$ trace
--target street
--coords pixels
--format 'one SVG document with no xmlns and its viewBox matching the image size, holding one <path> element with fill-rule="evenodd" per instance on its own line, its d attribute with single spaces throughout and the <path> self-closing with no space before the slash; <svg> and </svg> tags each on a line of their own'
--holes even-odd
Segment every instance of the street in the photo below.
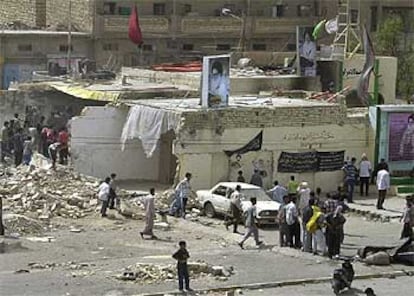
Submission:
<svg viewBox="0 0 414 296">
<path fill-rule="evenodd" d="M 202 276 L 191 280 L 192 287 L 197 290 L 250 284 L 330 277 L 333 270 L 340 262 L 291 249 L 278 247 L 278 231 L 272 227 L 260 230 L 260 238 L 266 243 L 262 248 L 256 248 L 252 240 L 246 241 L 246 250 L 241 250 L 237 244 L 242 235 L 226 231 L 222 220 L 199 217 L 194 221 L 168 217 L 171 228 L 163 230 L 155 229 L 158 240 L 141 240 L 139 233 L 143 226 L 143 221 L 126 219 L 119 215 L 114 215 L 114 219 L 102 219 L 96 214 L 90 217 L 76 220 L 57 219 L 54 223 L 56 229 L 46 234 L 54 238 L 51 242 L 32 242 L 26 236 L 19 239 L 22 247 L 7 254 L 1 254 L 0 295 L 133 295 L 147 293 L 164 292 L 177 290 L 176 278 L 159 281 L 144 282 L 134 281 L 123 281 L 116 279 L 127 267 L 137 263 L 170 264 L 175 265 L 171 255 L 176 249 L 179 240 L 186 240 L 192 261 L 201 260 L 211 265 L 232 266 L 235 273 L 226 279 L 210 276 Z M 391 245 L 399 240 L 400 223 L 385 223 L 369 221 L 364 218 L 348 214 L 345 229 L 345 242 L 341 252 L 346 255 L 355 255 L 357 249 L 366 245 Z M 387 266 L 367 266 L 362 263 L 355 263 L 356 275 L 363 275 L 411 269 L 406 266 L 393 265 Z M 318 291 L 326 286 L 315 286 L 316 295 L 321 295 Z M 82 231 L 75 233 L 69 230 L 74 227 Z M 251 291 L 252 295 L 259 295 L 257 291 Z M 35 262 L 39 268 L 33 268 Z"/>
</svg>

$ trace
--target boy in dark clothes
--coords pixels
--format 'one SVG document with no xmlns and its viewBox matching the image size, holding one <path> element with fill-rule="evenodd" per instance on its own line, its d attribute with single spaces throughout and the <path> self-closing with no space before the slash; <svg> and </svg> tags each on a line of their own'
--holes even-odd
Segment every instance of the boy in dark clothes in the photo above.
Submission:
<svg viewBox="0 0 414 296">
<path fill-rule="evenodd" d="M 179 244 L 179 249 L 178 251 L 174 253 L 172 257 L 177 260 L 177 268 L 179 287 L 179 291 L 183 291 L 184 286 L 183 283 L 185 280 L 185 287 L 187 291 L 194 291 L 190 288 L 189 283 L 189 275 L 187 263 L 187 260 L 190 256 L 186 248 L 186 242 L 184 241 L 180 241 Z"/>
</svg>

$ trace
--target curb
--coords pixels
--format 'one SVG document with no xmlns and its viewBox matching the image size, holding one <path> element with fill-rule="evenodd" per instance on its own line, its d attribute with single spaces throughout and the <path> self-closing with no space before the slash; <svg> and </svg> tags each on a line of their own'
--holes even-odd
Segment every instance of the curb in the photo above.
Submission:
<svg viewBox="0 0 414 296">
<path fill-rule="evenodd" d="M 253 290 L 271 288 L 276 288 L 286 286 L 290 286 L 308 284 L 314 284 L 318 283 L 329 282 L 333 277 L 321 277 L 319 278 L 308 278 L 293 280 L 280 281 L 276 282 L 259 283 L 236 285 L 206 289 L 194 290 L 198 293 L 203 294 L 210 292 L 225 292 L 232 291 L 240 289 L 248 289 Z M 401 270 L 397 271 L 380 273 L 357 275 L 355 275 L 354 280 L 368 279 L 379 278 L 392 278 L 406 276 L 414 276 L 414 271 L 407 271 Z M 182 292 L 173 291 L 168 292 L 148 293 L 133 295 L 136 296 L 153 296 L 176 295 L 182 295 Z"/>
<path fill-rule="evenodd" d="M 372 211 L 354 208 L 348 205 L 349 207 L 349 212 L 355 214 L 359 216 L 368 218 L 369 220 L 373 220 L 383 222 L 389 222 L 393 219 L 397 219 L 401 217 L 402 213 L 400 214 L 392 214 L 394 215 L 386 214 L 376 213 Z"/>
</svg>

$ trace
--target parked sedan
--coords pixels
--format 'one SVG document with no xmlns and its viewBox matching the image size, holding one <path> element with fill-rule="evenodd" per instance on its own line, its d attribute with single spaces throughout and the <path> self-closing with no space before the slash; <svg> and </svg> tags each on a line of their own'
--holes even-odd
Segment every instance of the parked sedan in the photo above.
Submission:
<svg viewBox="0 0 414 296">
<path fill-rule="evenodd" d="M 257 217 L 259 225 L 268 224 L 277 224 L 277 219 L 278 211 L 280 207 L 280 203 L 272 200 L 261 187 L 245 183 L 231 182 L 222 182 L 215 185 L 211 190 L 200 190 L 196 192 L 200 205 L 208 217 L 213 217 L 219 214 L 227 214 L 230 207 L 230 193 L 234 191 L 237 185 L 241 185 L 242 203 L 243 212 L 245 212 L 251 204 L 250 199 L 252 197 L 257 197 L 257 202 L 256 206 L 257 210 Z"/>
</svg>

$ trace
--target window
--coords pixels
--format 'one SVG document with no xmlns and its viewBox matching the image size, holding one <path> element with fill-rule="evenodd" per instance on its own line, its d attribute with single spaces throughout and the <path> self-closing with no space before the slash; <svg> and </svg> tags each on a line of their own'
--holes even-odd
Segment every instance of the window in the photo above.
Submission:
<svg viewBox="0 0 414 296">
<path fill-rule="evenodd" d="M 266 44 L 253 44 L 252 49 L 255 51 L 266 51 L 266 46 L 267 48 Z"/>
<path fill-rule="evenodd" d="M 115 14 L 116 6 L 116 2 L 104 2 L 104 14 L 107 15 L 113 15 Z"/>
<path fill-rule="evenodd" d="M 194 44 L 183 44 L 183 50 L 188 51 L 190 51 L 194 50 Z"/>
<path fill-rule="evenodd" d="M 24 52 L 28 52 L 32 51 L 32 45 L 30 44 L 19 44 L 18 47 L 18 51 Z"/>
<path fill-rule="evenodd" d="M 166 13 L 166 7 L 165 3 L 154 3 L 153 6 L 153 14 L 156 15 L 165 15 Z"/>
<path fill-rule="evenodd" d="M 118 44 L 116 43 L 106 43 L 104 44 L 103 45 L 103 50 L 106 51 L 118 51 L 119 47 L 118 49 Z"/>
<path fill-rule="evenodd" d="M 283 5 L 277 5 L 272 7 L 272 16 L 273 18 L 277 17 L 281 17 L 285 15 L 284 14 L 285 6 Z"/>
<path fill-rule="evenodd" d="M 371 7 L 371 18 L 370 27 L 371 31 L 375 31 L 377 30 L 378 16 L 378 9 L 375 5 L 375 7 Z"/>
<path fill-rule="evenodd" d="M 118 6 L 118 14 L 121 15 L 130 15 L 131 13 L 131 7 L 120 6 L 119 8 Z"/>
<path fill-rule="evenodd" d="M 192 11 L 192 5 L 188 4 L 185 4 L 184 7 L 184 12 L 185 14 L 193 12 Z"/>
<path fill-rule="evenodd" d="M 216 46 L 216 50 L 219 51 L 227 51 L 231 49 L 231 48 L 230 44 L 217 44 Z"/>
<path fill-rule="evenodd" d="M 68 50 L 68 46 L 66 45 L 59 45 L 59 51 L 62 52 L 67 52 Z M 72 44 L 70 48 L 71 50 L 72 51 L 73 51 L 73 47 Z"/>
<path fill-rule="evenodd" d="M 350 19 L 352 24 L 354 24 L 358 23 L 358 10 L 356 9 L 351 9 L 350 14 Z"/>
<path fill-rule="evenodd" d="M 213 194 L 223 196 L 223 197 L 226 196 L 227 188 L 224 186 L 219 186 L 218 188 L 214 190 Z"/>
<path fill-rule="evenodd" d="M 153 45 L 149 44 L 144 44 L 142 47 L 143 51 L 153 51 Z"/>
</svg>

